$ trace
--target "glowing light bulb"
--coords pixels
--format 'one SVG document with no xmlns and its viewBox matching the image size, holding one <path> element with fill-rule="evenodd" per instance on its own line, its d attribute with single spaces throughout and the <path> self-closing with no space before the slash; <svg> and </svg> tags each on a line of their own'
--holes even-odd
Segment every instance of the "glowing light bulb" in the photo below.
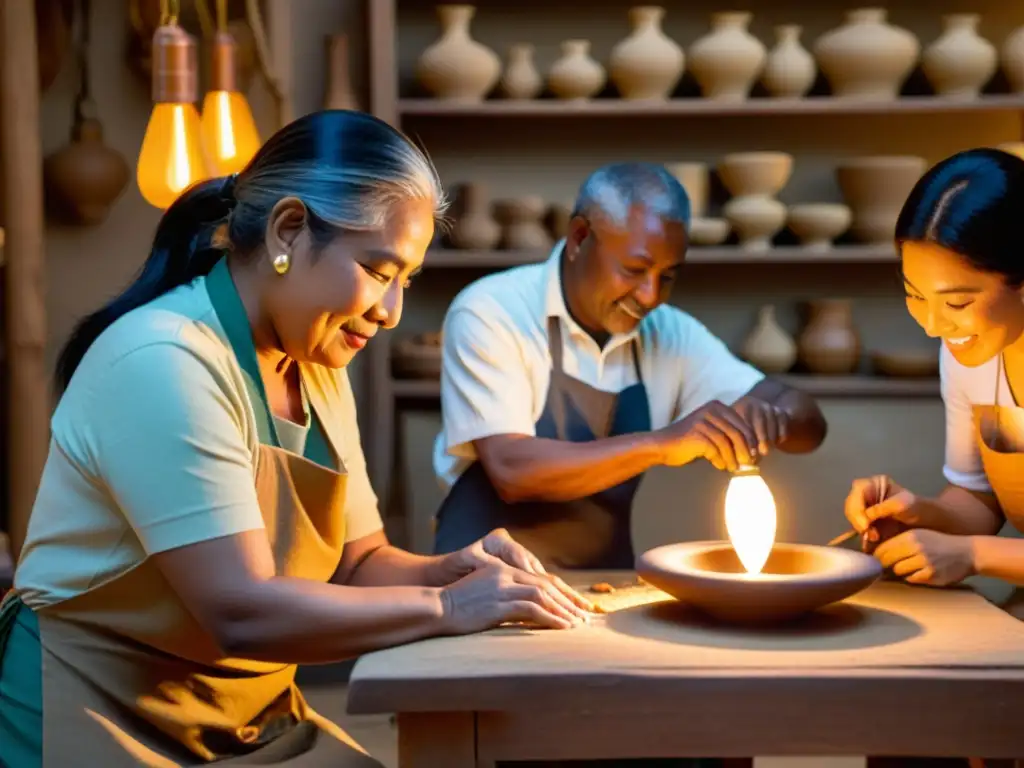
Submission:
<svg viewBox="0 0 1024 768">
<path fill-rule="evenodd" d="M 236 45 L 233 37 L 228 32 L 217 32 L 214 41 L 211 74 L 211 89 L 204 98 L 201 122 L 203 144 L 213 175 L 221 176 L 239 172 L 245 167 L 260 147 L 260 137 L 248 101 L 237 89 L 235 61 Z"/>
<path fill-rule="evenodd" d="M 200 119 L 194 105 L 196 97 L 196 75 L 195 44 L 191 36 L 175 24 L 159 27 L 154 35 L 152 60 L 154 105 L 139 154 L 136 177 L 140 191 L 146 201 L 155 207 L 165 210 L 189 186 L 209 176 L 200 136 Z"/>
<path fill-rule="evenodd" d="M 748 573 L 757 574 L 761 572 L 769 556 L 775 541 L 777 517 L 773 495 L 757 469 L 750 467 L 741 467 L 740 471 L 733 475 L 727 488 L 725 500 L 725 515 L 727 531 L 735 552 Z"/>
</svg>

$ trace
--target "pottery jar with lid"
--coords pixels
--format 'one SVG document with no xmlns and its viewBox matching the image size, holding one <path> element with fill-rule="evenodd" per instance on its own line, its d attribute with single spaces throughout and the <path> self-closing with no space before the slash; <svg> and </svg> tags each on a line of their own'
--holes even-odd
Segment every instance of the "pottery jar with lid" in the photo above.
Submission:
<svg viewBox="0 0 1024 768">
<path fill-rule="evenodd" d="M 976 98 L 995 73 L 998 66 L 998 55 L 994 45 L 980 36 L 978 32 L 980 15 L 972 13 L 943 15 L 943 32 L 940 37 L 927 47 L 922 56 L 922 70 L 935 91 L 941 95 L 962 98 Z"/>
<path fill-rule="evenodd" d="M 426 89 L 437 98 L 459 101 L 481 101 L 494 87 L 500 78 L 501 62 L 496 53 L 472 38 L 470 32 L 470 24 L 476 12 L 476 6 L 464 4 L 445 4 L 437 6 L 437 12 L 442 28 L 442 35 L 421 54 L 416 67 L 417 78 Z"/>
<path fill-rule="evenodd" d="M 765 46 L 747 30 L 753 15 L 748 12 L 719 12 L 711 15 L 711 29 L 709 33 L 697 40 L 689 50 L 689 65 L 704 98 L 732 101 L 745 100 L 762 71 L 767 55 Z"/>
<path fill-rule="evenodd" d="M 666 10 L 660 6 L 637 6 L 630 9 L 629 16 L 633 30 L 628 37 L 613 47 L 609 61 L 609 77 L 624 99 L 666 99 L 671 95 L 682 76 L 685 64 L 684 50 L 663 32 L 662 23 Z"/>
<path fill-rule="evenodd" d="M 905 81 L 917 64 L 921 45 L 912 33 L 888 22 L 887 11 L 883 8 L 860 8 L 846 12 L 846 21 L 843 25 L 822 35 L 813 46 L 815 56 L 836 97 L 872 100 L 892 100 L 897 98 Z"/>
</svg>

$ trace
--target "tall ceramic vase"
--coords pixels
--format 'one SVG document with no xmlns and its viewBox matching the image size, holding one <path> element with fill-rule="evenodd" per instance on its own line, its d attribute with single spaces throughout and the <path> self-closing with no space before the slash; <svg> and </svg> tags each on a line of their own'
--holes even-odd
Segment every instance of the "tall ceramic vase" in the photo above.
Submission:
<svg viewBox="0 0 1024 768">
<path fill-rule="evenodd" d="M 879 101 L 896 100 L 905 81 L 917 64 L 920 48 L 917 38 L 909 31 L 888 23 L 887 11 L 882 8 L 861 8 L 847 12 L 845 24 L 826 33 L 814 43 L 814 54 L 836 97 Z"/>
<path fill-rule="evenodd" d="M 693 44 L 689 51 L 690 68 L 705 98 L 729 101 L 745 100 L 762 71 L 767 55 L 764 45 L 747 30 L 753 15 L 747 12 L 719 12 L 711 15 L 711 31 Z"/>
<path fill-rule="evenodd" d="M 775 27 L 776 44 L 769 53 L 761 77 L 761 81 L 772 96 L 783 98 L 796 98 L 804 96 L 812 87 L 817 73 L 817 69 L 814 59 L 801 43 L 802 26 L 788 24 Z"/>
<path fill-rule="evenodd" d="M 998 65 L 998 56 L 995 46 L 980 36 L 977 31 L 980 19 L 979 14 L 968 13 L 964 14 L 950 14 L 943 16 L 943 34 L 927 48 L 922 57 L 922 69 L 935 91 L 941 95 L 960 98 L 976 98 L 995 73 Z"/>
<path fill-rule="evenodd" d="M 502 92 L 508 99 L 531 99 L 538 95 L 543 87 L 543 80 L 534 63 L 534 46 L 521 43 L 509 46 L 505 68 L 499 84 Z"/>
<path fill-rule="evenodd" d="M 765 373 L 784 373 L 792 367 L 797 358 L 797 346 L 795 340 L 778 324 L 774 305 L 765 305 L 759 309 L 757 323 L 743 343 L 741 353 L 743 358 Z"/>
<path fill-rule="evenodd" d="M 416 69 L 417 80 L 435 97 L 448 100 L 470 102 L 481 101 L 494 87 L 500 78 L 501 62 L 496 53 L 473 39 L 470 33 L 470 25 L 476 11 L 475 6 L 463 4 L 448 4 L 436 6 L 442 29 L 441 37 L 423 52 L 418 61 Z"/>
<path fill-rule="evenodd" d="M 852 301 L 843 299 L 810 301 L 809 312 L 809 321 L 799 336 L 797 343 L 799 361 L 812 373 L 837 375 L 853 373 L 858 366 L 860 355 L 860 340 L 852 319 Z"/>
<path fill-rule="evenodd" d="M 659 6 L 637 6 L 630 9 L 629 16 L 633 30 L 628 37 L 613 47 L 609 63 L 609 76 L 623 99 L 666 99 L 671 95 L 683 74 L 685 61 L 683 49 L 662 31 L 662 23 L 666 10 Z"/>
</svg>

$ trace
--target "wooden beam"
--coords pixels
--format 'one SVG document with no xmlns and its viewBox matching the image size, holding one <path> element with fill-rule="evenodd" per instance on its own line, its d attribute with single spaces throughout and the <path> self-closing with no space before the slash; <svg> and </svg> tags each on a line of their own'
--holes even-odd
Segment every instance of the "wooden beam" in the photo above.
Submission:
<svg viewBox="0 0 1024 768">
<path fill-rule="evenodd" d="M 0 149 L 5 159 L 2 179 L 5 231 L 5 336 L 9 387 L 7 397 L 9 474 L 8 491 L 9 531 L 13 558 L 18 559 L 48 448 L 51 399 L 45 355 L 46 331 L 44 225 L 35 6 L 33 2 L 0 2 L 0 54 L 3 60 L 0 81 Z"/>
</svg>

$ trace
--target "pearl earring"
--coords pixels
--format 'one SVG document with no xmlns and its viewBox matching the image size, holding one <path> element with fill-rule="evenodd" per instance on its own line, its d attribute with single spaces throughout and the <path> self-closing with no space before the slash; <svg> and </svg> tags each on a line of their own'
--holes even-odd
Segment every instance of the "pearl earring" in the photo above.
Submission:
<svg viewBox="0 0 1024 768">
<path fill-rule="evenodd" d="M 282 252 L 273 258 L 272 264 L 275 271 L 278 275 L 283 275 L 288 272 L 290 265 L 290 257 L 288 253 Z"/>
</svg>

